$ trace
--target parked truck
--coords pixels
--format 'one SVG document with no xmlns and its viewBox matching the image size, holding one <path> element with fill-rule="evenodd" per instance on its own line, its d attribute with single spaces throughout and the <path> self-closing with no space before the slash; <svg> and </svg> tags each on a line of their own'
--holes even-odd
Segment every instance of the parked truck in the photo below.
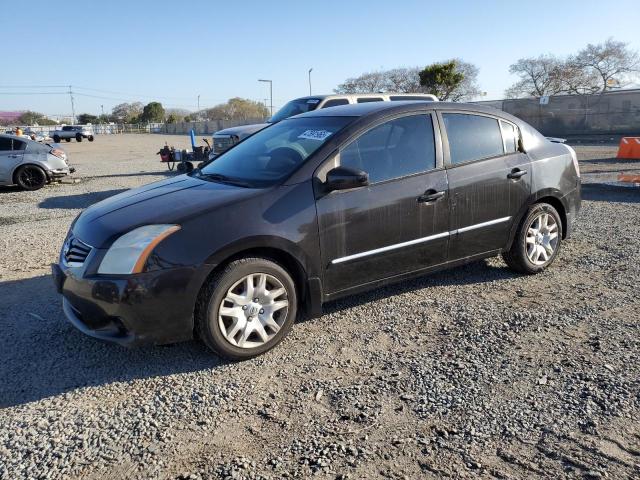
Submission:
<svg viewBox="0 0 640 480">
<path fill-rule="evenodd" d="M 91 127 L 85 126 L 63 126 L 62 129 L 56 130 L 50 133 L 50 135 L 53 139 L 55 143 L 59 143 L 63 139 L 69 143 L 74 137 L 77 142 L 81 142 L 85 138 L 91 142 L 95 139 Z"/>
</svg>

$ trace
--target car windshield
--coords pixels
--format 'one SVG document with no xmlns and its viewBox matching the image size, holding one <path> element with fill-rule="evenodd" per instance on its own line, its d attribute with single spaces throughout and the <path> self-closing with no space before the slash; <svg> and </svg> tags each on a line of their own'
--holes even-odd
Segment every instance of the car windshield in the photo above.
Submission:
<svg viewBox="0 0 640 480">
<path fill-rule="evenodd" d="M 352 121 L 354 117 L 313 117 L 290 119 L 280 122 L 256 133 L 221 155 L 203 168 L 194 172 L 194 176 L 199 178 L 250 187 L 266 187 L 282 181 L 301 165 L 311 154 L 328 141 L 330 137 Z"/>
<path fill-rule="evenodd" d="M 307 98 L 303 99 L 299 99 L 293 100 L 284 105 L 270 120 L 271 123 L 275 123 L 295 115 L 315 110 L 319 104 L 321 100 L 320 98 Z"/>
</svg>

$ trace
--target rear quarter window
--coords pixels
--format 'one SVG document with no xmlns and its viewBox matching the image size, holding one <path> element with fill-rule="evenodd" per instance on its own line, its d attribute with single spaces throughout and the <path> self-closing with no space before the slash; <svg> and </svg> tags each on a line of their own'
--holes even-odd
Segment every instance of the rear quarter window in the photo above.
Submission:
<svg viewBox="0 0 640 480">
<path fill-rule="evenodd" d="M 12 140 L 9 138 L 0 138 L 0 151 L 8 151 L 12 150 Z"/>
<path fill-rule="evenodd" d="M 490 117 L 472 114 L 443 113 L 443 118 L 448 139 L 451 164 L 457 164 L 497 156 L 504 154 L 503 140 L 499 123 L 497 119 Z"/>
<path fill-rule="evenodd" d="M 507 122 L 501 120 L 500 125 L 502 133 L 504 146 L 504 150 L 506 154 L 513 153 L 517 152 L 518 148 L 518 136 L 516 128 L 511 124 Z"/>
</svg>

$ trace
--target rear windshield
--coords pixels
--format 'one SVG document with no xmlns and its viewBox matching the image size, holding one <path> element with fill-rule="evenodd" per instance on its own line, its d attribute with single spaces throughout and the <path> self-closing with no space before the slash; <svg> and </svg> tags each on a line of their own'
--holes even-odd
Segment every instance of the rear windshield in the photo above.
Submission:
<svg viewBox="0 0 640 480">
<path fill-rule="evenodd" d="M 249 137 L 231 149 L 222 154 L 200 171 L 196 170 L 194 176 L 202 179 L 257 188 L 273 185 L 285 179 L 299 167 L 308 157 L 325 143 L 337 132 L 353 121 L 355 117 L 314 117 L 310 118 L 298 118 L 285 120 L 262 130 Z"/>
<path fill-rule="evenodd" d="M 284 105 L 271 119 L 270 121 L 274 123 L 299 114 L 314 110 L 317 108 L 322 98 L 308 98 L 306 99 L 299 99 L 293 100 Z"/>
</svg>

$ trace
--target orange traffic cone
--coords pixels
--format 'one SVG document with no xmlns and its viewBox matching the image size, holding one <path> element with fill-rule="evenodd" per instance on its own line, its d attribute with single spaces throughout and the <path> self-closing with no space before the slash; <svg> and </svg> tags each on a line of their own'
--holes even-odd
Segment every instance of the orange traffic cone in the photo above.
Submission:
<svg viewBox="0 0 640 480">
<path fill-rule="evenodd" d="M 628 183 L 640 184 L 640 174 L 630 174 L 620 173 L 618 176 L 618 181 Z"/>
<path fill-rule="evenodd" d="M 640 159 L 640 137 L 623 137 L 620 142 L 617 158 L 624 159 Z"/>
</svg>

